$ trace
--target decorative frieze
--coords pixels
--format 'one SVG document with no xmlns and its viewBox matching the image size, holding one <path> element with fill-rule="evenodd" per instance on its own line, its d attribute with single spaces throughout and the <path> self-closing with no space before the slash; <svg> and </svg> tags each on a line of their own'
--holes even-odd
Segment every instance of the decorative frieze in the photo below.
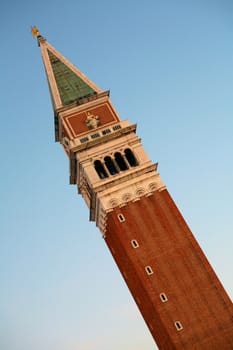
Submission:
<svg viewBox="0 0 233 350">
<path fill-rule="evenodd" d="M 152 171 L 154 172 L 144 174 L 135 178 L 128 180 L 128 181 L 97 193 L 96 216 L 96 223 L 104 237 L 106 229 L 106 221 L 107 213 L 113 210 L 117 207 L 121 207 L 127 205 L 128 202 L 132 202 L 140 200 L 140 198 L 144 196 L 148 196 L 152 195 L 156 191 L 161 191 L 166 188 L 159 175 L 156 171 Z"/>
</svg>

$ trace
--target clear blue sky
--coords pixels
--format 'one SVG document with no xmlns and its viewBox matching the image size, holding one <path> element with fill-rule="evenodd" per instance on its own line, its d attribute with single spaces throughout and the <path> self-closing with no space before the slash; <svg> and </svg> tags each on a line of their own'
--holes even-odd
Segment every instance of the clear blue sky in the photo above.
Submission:
<svg viewBox="0 0 233 350">
<path fill-rule="evenodd" d="M 151 159 L 158 163 L 162 178 L 229 294 L 233 297 L 233 185 L 233 136 L 233 63 L 233 0 L 122 0 L 10 1 L 0 4 L 1 54 L 1 177 L 0 192 L 1 208 L 0 233 L 0 350 L 154 350 L 155 345 L 95 225 L 88 222 L 88 210 L 74 187 L 68 184 L 68 161 L 60 145 L 54 143 L 53 114 L 39 50 L 30 33 L 30 25 L 36 24 L 46 39 L 101 88 L 111 90 L 111 99 L 122 118 L 138 123 L 138 132 Z"/>
</svg>

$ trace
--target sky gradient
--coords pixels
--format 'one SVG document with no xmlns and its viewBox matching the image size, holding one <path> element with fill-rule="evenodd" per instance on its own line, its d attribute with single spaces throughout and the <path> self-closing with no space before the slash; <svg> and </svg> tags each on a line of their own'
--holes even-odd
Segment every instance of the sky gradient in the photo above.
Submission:
<svg viewBox="0 0 233 350">
<path fill-rule="evenodd" d="M 232 64 L 233 4 L 231 0 L 154 0 L 82 1 L 78 0 L 33 2 L 10 0 L 0 5 L 1 53 L 1 161 L 2 166 L 0 192 L 0 349 L 5 350 L 152 350 L 156 347 L 95 224 L 88 222 L 89 213 L 75 186 L 69 185 L 69 169 L 68 160 L 60 145 L 54 142 L 53 113 L 39 49 L 30 32 L 30 26 L 35 24 L 50 43 L 94 82 L 104 90 L 110 89 L 112 102 L 121 117 L 137 124 L 137 131 L 146 150 L 153 162 L 158 162 L 161 177 L 228 293 L 233 297 L 233 217 L 232 213 L 233 145 L 233 75 Z"/>
</svg>

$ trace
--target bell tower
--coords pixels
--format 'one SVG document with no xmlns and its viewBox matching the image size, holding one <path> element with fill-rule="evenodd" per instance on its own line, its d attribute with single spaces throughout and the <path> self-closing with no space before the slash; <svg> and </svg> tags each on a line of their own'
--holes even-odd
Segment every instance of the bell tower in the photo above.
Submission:
<svg viewBox="0 0 233 350">
<path fill-rule="evenodd" d="M 158 172 L 157 165 L 152 162 L 147 155 L 136 132 L 136 125 L 120 119 L 109 98 L 109 91 L 103 91 L 90 80 L 47 42 L 34 26 L 31 31 L 37 38 L 41 52 L 47 78 L 54 111 L 55 133 L 55 140 L 60 142 L 69 158 L 70 164 L 70 184 L 76 185 L 88 207 L 90 221 L 95 221 L 154 339 L 160 349 L 167 350 L 195 350 L 233 350 L 233 310 L 231 301 L 171 197 Z"/>
</svg>

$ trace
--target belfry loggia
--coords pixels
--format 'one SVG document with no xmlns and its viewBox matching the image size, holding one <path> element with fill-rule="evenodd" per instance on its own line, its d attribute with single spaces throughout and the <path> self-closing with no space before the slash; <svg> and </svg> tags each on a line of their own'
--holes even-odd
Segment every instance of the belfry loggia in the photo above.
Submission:
<svg viewBox="0 0 233 350">
<path fill-rule="evenodd" d="M 69 158 L 70 166 L 70 184 L 75 184 L 90 210 L 90 221 L 95 221 L 151 333 L 159 349 L 202 350 L 233 350 L 233 310 L 231 301 L 171 197 L 157 170 L 157 164 L 153 164 L 147 155 L 136 133 L 136 125 L 120 119 L 109 98 L 109 91 L 103 91 L 55 49 L 41 36 L 36 27 L 32 27 L 32 33 L 37 39 L 41 52 L 54 111 L 55 131 L 55 140 L 60 142 Z"/>
</svg>

